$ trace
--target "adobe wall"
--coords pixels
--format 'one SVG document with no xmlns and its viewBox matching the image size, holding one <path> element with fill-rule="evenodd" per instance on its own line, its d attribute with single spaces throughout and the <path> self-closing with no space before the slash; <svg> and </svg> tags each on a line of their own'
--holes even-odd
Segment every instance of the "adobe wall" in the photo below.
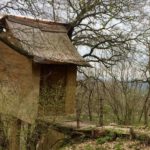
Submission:
<svg viewBox="0 0 150 150">
<path fill-rule="evenodd" d="M 35 65 L 33 65 L 31 60 L 20 54 L 15 51 L 6 45 L 4 43 L 0 42 L 0 113 L 8 114 L 21 119 L 22 120 L 27 122 L 30 123 L 34 122 L 34 120 L 37 114 L 38 101 L 39 93 L 39 82 L 40 78 L 39 77 L 40 71 L 39 66 Z"/>
<path fill-rule="evenodd" d="M 49 115 L 49 110 L 52 111 L 52 107 L 47 107 L 48 105 L 44 105 L 48 108 L 42 108 L 38 106 L 39 99 L 40 79 L 40 66 L 36 64 L 33 64 L 31 60 L 20 54 L 1 42 L 0 43 L 0 113 L 9 114 L 22 120 L 29 123 L 33 123 L 37 115 L 38 107 L 46 113 L 46 115 Z M 43 82 L 44 86 L 47 82 L 51 89 L 51 85 L 56 86 L 60 85 L 61 90 L 53 90 L 57 93 L 48 93 L 53 96 L 55 95 L 59 98 L 58 104 L 56 103 L 55 112 L 59 115 L 65 114 L 69 115 L 75 112 L 75 102 L 76 80 L 76 72 L 77 70 L 75 65 L 48 65 L 49 69 L 45 68 L 44 76 L 41 75 L 42 78 L 48 78 Z M 61 99 L 61 105 L 59 104 Z M 47 72 L 49 76 L 47 76 Z"/>
</svg>

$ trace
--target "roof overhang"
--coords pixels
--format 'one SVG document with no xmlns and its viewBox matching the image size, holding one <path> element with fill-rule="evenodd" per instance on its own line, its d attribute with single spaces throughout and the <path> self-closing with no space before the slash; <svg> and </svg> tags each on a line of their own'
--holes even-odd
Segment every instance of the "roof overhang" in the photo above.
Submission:
<svg viewBox="0 0 150 150">
<path fill-rule="evenodd" d="M 67 28 L 67 24 L 62 23 L 58 23 L 45 20 L 36 19 L 17 16 L 7 15 L 3 15 L 5 16 L 0 16 L 0 25 L 5 28 L 6 31 L 0 33 L 0 40 L 20 53 L 27 56 L 32 58 L 36 63 L 57 64 L 72 64 L 84 66 L 90 66 L 90 64 L 83 59 L 72 44 L 67 34 L 68 33 Z"/>
</svg>

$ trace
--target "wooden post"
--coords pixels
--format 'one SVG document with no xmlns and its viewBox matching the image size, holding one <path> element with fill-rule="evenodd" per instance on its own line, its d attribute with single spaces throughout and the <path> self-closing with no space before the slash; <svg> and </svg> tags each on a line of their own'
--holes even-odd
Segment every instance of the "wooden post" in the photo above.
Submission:
<svg viewBox="0 0 150 150">
<path fill-rule="evenodd" d="M 65 113 L 68 115 L 74 114 L 75 112 L 75 101 L 76 85 L 76 79 L 77 67 L 75 66 L 68 66 L 67 71 L 66 86 L 66 91 L 65 106 Z"/>
<path fill-rule="evenodd" d="M 20 150 L 20 136 L 21 124 L 21 120 L 19 119 L 15 119 L 13 118 L 10 122 L 9 137 L 9 150 Z"/>
</svg>

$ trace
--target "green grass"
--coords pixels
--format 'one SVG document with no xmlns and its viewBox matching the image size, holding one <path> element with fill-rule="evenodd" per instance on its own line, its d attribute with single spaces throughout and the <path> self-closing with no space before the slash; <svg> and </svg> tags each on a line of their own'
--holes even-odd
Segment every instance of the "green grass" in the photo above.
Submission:
<svg viewBox="0 0 150 150">
<path fill-rule="evenodd" d="M 88 145 L 85 146 L 85 150 L 94 150 L 92 146 L 88 144 Z"/>
<path fill-rule="evenodd" d="M 120 142 L 118 143 L 114 146 L 114 150 L 123 150 L 122 147 L 123 143 Z"/>
</svg>

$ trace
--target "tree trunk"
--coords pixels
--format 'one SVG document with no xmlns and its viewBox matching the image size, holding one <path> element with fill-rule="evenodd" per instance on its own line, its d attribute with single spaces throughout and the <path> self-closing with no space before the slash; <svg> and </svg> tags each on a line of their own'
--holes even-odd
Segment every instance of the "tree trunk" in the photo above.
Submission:
<svg viewBox="0 0 150 150">
<path fill-rule="evenodd" d="M 78 128 L 80 128 L 80 121 L 81 109 L 79 107 L 79 103 L 78 105 L 79 101 L 77 100 L 76 115 L 77 127 Z"/>
<path fill-rule="evenodd" d="M 89 120 L 92 121 L 93 120 L 92 115 L 92 111 L 91 109 L 92 105 L 91 107 L 92 104 L 91 99 L 92 95 L 92 91 L 90 91 L 88 102 L 88 108 Z"/>
<path fill-rule="evenodd" d="M 103 126 L 103 99 L 101 97 L 99 100 L 99 126 Z"/>
</svg>

